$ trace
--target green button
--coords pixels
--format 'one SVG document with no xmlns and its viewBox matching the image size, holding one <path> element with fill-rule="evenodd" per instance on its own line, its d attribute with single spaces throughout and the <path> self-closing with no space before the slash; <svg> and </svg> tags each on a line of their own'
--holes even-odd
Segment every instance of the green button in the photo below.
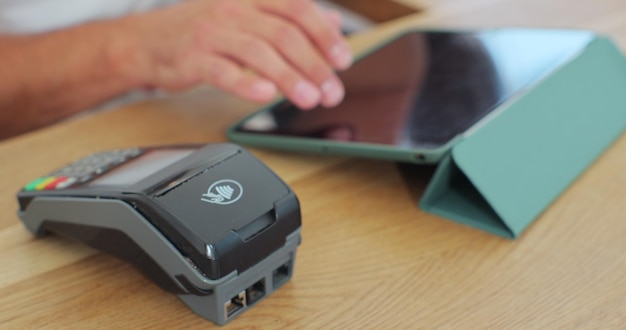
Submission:
<svg viewBox="0 0 626 330">
<path fill-rule="evenodd" d="M 28 184 L 24 187 L 24 190 L 28 191 L 32 191 L 36 189 L 36 187 L 44 181 L 48 179 L 48 177 L 43 177 L 35 180 Z"/>
</svg>

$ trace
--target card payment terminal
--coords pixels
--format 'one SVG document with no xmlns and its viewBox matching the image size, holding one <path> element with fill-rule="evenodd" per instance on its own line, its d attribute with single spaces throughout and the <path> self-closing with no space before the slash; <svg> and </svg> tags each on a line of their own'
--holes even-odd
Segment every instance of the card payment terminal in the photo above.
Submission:
<svg viewBox="0 0 626 330">
<path fill-rule="evenodd" d="M 218 324 L 224 324 L 272 292 L 292 277 L 296 250 L 300 240 L 301 215 L 298 199 L 292 190 L 268 168 L 243 148 L 232 144 L 210 144 L 201 146 L 187 145 L 168 147 L 131 148 L 98 153 L 88 156 L 27 184 L 18 194 L 19 216 L 27 228 L 36 236 L 52 233 L 78 240 L 132 263 L 145 275 L 162 288 L 177 295 L 196 313 Z"/>
</svg>

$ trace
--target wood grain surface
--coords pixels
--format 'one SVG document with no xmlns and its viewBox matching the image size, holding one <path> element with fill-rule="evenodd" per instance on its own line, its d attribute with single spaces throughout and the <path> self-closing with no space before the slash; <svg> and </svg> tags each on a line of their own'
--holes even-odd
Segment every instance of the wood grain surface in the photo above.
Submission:
<svg viewBox="0 0 626 330">
<path fill-rule="evenodd" d="M 626 138 L 622 137 L 543 213 L 517 241 L 506 240 L 420 211 L 415 205 L 433 169 L 413 166 L 409 181 L 397 165 L 389 162 L 250 149 L 294 189 L 301 201 L 303 218 L 303 244 L 299 247 L 293 280 L 223 328 L 283 328 L 378 329 L 382 328 L 511 329 L 624 329 L 626 320 Z M 16 192 L 28 181 L 93 151 L 132 146 L 224 141 L 226 128 L 256 107 L 207 88 L 98 113 L 88 114 L 32 133 L 0 142 L 0 167 L 3 173 L 0 194 L 0 329 L 54 328 L 210 328 L 216 326 L 194 314 L 178 298 L 158 288 L 127 263 L 73 242 L 53 236 L 35 239 L 22 226 L 17 216 Z M 612 37 L 622 49 L 626 49 L 626 0 L 571 1 L 561 0 L 422 0 L 401 2 L 425 8 L 423 12 L 351 38 L 355 51 L 363 50 L 387 34 L 408 25 L 455 27 L 527 26 L 592 29 Z"/>
</svg>

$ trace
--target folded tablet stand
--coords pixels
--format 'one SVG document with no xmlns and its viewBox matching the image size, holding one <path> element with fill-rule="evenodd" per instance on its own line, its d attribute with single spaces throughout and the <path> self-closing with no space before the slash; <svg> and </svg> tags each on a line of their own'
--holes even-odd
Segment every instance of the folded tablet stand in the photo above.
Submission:
<svg viewBox="0 0 626 330">
<path fill-rule="evenodd" d="M 516 238 L 623 132 L 626 125 L 626 59 L 610 40 L 596 36 L 580 54 L 536 84 L 524 94 L 505 104 L 498 110 L 498 115 L 453 147 L 451 152 L 439 165 L 420 202 L 420 207 L 429 212 L 508 238 Z"/>
</svg>

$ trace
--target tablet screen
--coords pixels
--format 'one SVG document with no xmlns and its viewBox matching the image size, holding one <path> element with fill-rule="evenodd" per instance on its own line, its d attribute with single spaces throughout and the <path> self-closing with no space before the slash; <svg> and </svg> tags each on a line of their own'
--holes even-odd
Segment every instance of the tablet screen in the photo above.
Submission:
<svg viewBox="0 0 626 330">
<path fill-rule="evenodd" d="M 261 111 L 244 122 L 235 130 L 240 132 L 371 143 L 416 148 L 436 148 L 444 145 L 458 135 L 463 133 L 506 100 L 580 53 L 593 38 L 591 33 L 583 31 L 516 29 L 497 29 L 475 32 L 412 32 L 401 36 L 360 59 L 348 70 L 338 74 L 347 89 L 343 103 L 333 108 L 318 108 L 311 111 L 301 111 L 288 101 L 279 102 L 266 111 Z"/>
</svg>

